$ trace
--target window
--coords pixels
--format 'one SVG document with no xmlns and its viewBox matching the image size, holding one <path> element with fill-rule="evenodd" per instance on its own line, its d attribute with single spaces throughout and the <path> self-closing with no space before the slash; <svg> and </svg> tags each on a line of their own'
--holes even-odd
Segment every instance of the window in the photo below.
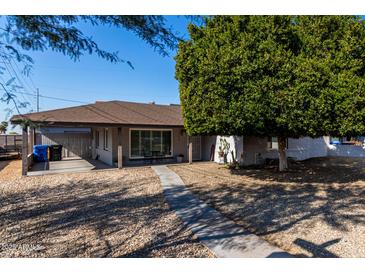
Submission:
<svg viewBox="0 0 365 274">
<path fill-rule="evenodd" d="M 96 148 L 99 148 L 99 143 L 100 139 L 99 132 L 97 129 L 95 132 L 95 144 Z"/>
<path fill-rule="evenodd" d="M 130 130 L 130 157 L 133 158 L 163 157 L 172 157 L 172 130 Z"/>
<path fill-rule="evenodd" d="M 268 149 L 278 149 L 278 138 L 276 137 L 268 137 L 268 140 L 267 145 Z M 286 139 L 286 149 L 288 149 L 288 139 Z"/>
<path fill-rule="evenodd" d="M 268 137 L 268 148 L 271 149 L 278 149 L 278 138 L 276 137 Z"/>
<path fill-rule="evenodd" d="M 107 150 L 109 147 L 108 141 L 109 139 L 109 132 L 108 128 L 105 128 L 104 131 L 104 150 Z"/>
</svg>

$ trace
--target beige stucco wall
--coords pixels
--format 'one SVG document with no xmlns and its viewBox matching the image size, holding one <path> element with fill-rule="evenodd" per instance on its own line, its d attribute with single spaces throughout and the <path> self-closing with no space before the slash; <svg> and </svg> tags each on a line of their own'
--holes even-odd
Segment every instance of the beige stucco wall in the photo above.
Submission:
<svg viewBox="0 0 365 274">
<path fill-rule="evenodd" d="M 245 165 L 249 165 L 256 164 L 258 159 L 260 158 L 264 158 L 266 153 L 269 151 L 267 147 L 267 138 L 258 137 L 252 136 L 245 136 L 243 139 L 243 164 Z"/>
</svg>

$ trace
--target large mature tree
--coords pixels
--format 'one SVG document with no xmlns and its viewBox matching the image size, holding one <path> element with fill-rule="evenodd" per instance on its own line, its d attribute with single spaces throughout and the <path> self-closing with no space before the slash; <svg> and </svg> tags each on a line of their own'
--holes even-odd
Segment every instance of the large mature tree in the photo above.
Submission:
<svg viewBox="0 0 365 274">
<path fill-rule="evenodd" d="M 110 62 L 124 62 L 133 68 L 132 64 L 133 60 L 126 60 L 115 52 L 110 52 L 99 47 L 91 35 L 87 35 L 82 32 L 80 28 L 80 23 L 88 23 L 94 25 L 105 25 L 125 29 L 132 32 L 139 37 L 163 56 L 167 56 L 170 52 L 176 48 L 177 44 L 180 39 L 176 32 L 167 25 L 166 18 L 162 16 L 144 16 L 4 16 L 0 28 L 0 89 L 4 90 L 0 100 L 7 103 L 13 103 L 13 107 L 20 113 L 22 107 L 27 107 L 27 102 L 19 100 L 17 94 L 23 87 L 18 84 L 16 80 L 17 76 L 13 75 L 10 79 L 6 79 L 1 75 L 11 66 L 13 62 L 19 63 L 22 68 L 22 72 L 27 75 L 33 64 L 33 60 L 30 55 L 32 51 L 39 51 L 52 50 L 63 54 L 74 60 L 78 60 L 85 54 L 94 54 Z M 120 38 L 120 43 L 128 43 L 128 41 L 124 41 Z M 193 21 L 195 17 L 190 17 Z"/>
<path fill-rule="evenodd" d="M 176 61 L 176 77 L 179 82 L 180 94 L 185 124 L 188 134 L 206 134 L 266 136 L 277 136 L 279 140 L 279 169 L 284 171 L 287 167 L 285 148 L 287 138 L 304 136 L 317 137 L 325 135 L 344 136 L 365 134 L 365 26 L 361 18 L 353 16 L 217 16 L 206 20 L 204 26 L 198 27 L 192 24 L 189 27 L 191 39 L 180 43 Z"/>
</svg>

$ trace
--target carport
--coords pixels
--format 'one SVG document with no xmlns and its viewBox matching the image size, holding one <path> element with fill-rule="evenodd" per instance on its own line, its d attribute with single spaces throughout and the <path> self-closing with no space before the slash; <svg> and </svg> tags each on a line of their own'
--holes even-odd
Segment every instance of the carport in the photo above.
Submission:
<svg viewBox="0 0 365 274">
<path fill-rule="evenodd" d="M 62 174 L 70 172 L 85 172 L 93 170 L 109 169 L 114 168 L 100 161 L 91 159 L 87 160 L 80 157 L 67 157 L 69 158 L 64 158 L 60 161 L 40 162 L 35 162 L 27 173 L 28 176 L 32 176 L 52 174 Z"/>
<path fill-rule="evenodd" d="M 22 138 L 27 141 L 22 142 L 22 175 L 36 175 L 53 174 L 71 172 L 79 172 L 100 169 L 107 169 L 114 168 L 114 165 L 109 165 L 101 160 L 92 157 L 92 144 L 93 124 L 65 123 L 36 123 L 22 126 Z M 35 162 L 33 155 L 33 147 L 35 144 L 50 145 L 62 145 L 62 161 Z"/>
</svg>

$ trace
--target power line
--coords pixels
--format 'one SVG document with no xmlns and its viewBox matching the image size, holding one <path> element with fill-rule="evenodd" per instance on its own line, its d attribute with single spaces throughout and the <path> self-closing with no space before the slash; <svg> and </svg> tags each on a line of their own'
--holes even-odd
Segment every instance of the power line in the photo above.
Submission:
<svg viewBox="0 0 365 274">
<path fill-rule="evenodd" d="M 5 66 L 5 68 L 11 78 L 17 79 L 21 86 L 22 84 L 24 87 L 24 85 L 21 81 L 17 75 L 15 77 L 13 74 L 10 70 L 8 64 L 5 60 L 3 56 L 1 54 L 0 56 L 2 59 Z M 28 101 L 29 99 L 30 98 L 26 99 L 23 94 L 22 96 L 24 100 L 24 101 Z M 14 70 L 13 68 L 13 70 L 15 73 L 16 75 L 16 72 Z"/>
<path fill-rule="evenodd" d="M 88 104 L 89 102 L 74 100 L 62 98 L 57 97 L 47 96 L 39 94 L 40 99 L 41 98 L 44 98 L 49 99 L 62 101 L 69 102 L 77 103 Z M 23 94 L 35 97 L 37 97 L 37 94 L 34 94 L 25 92 L 17 91 L 13 91 L 16 93 Z"/>
<path fill-rule="evenodd" d="M 28 74 L 26 79 L 23 75 L 23 74 L 20 69 L 16 62 L 13 62 L 16 67 L 18 71 L 21 75 L 23 79 L 31 90 L 33 89 L 35 90 L 37 89 L 30 75 Z M 28 84 L 27 79 L 29 79 L 33 87 L 33 88 Z"/>
<path fill-rule="evenodd" d="M 89 102 L 80 101 L 76 100 L 62 98 L 50 96 L 40 95 L 39 90 L 35 85 L 31 77 L 29 77 L 30 80 L 34 88 L 35 92 L 36 93 L 25 92 L 14 90 L 11 92 L 16 93 L 22 95 L 23 99 L 26 101 L 28 100 L 23 96 L 25 95 L 33 97 L 37 98 L 36 99 L 36 107 L 38 113 L 40 108 L 40 103 L 39 98 L 43 98 L 48 99 L 75 103 L 88 104 Z M 15 61 L 14 63 L 17 68 L 19 73 L 22 76 L 23 82 L 16 71 L 12 65 L 11 60 L 6 59 L 1 55 L 0 55 L 6 70 L 10 76 L 18 81 L 23 88 L 23 90 L 25 86 L 24 82 L 30 90 L 34 90 L 33 89 L 28 83 L 23 76 L 18 66 Z M 2 87 L 6 92 L 5 87 Z M 13 72 L 10 71 L 12 70 Z M 12 74 L 14 73 L 15 75 Z"/>
<path fill-rule="evenodd" d="M 39 95 L 39 97 L 50 99 L 64 101 L 69 102 L 80 103 L 84 104 L 88 104 L 89 102 L 80 101 L 67 99 L 54 97 Z"/>
<path fill-rule="evenodd" d="M 37 87 L 37 92 L 36 96 L 37 100 L 36 104 L 37 112 L 39 112 L 39 90 Z"/>
<path fill-rule="evenodd" d="M 35 89 L 37 89 L 36 85 L 34 83 L 31 77 L 29 77 L 31 83 Z"/>
<path fill-rule="evenodd" d="M 39 94 L 39 97 L 42 98 L 50 99 L 55 100 L 70 102 L 77 103 L 87 104 L 91 102 L 89 102 L 81 101 L 68 99 L 56 97 L 48 96 L 43 95 Z M 37 94 L 35 94 L 27 92 L 16 91 L 12 91 L 12 92 L 30 96 L 37 97 Z"/>
</svg>

